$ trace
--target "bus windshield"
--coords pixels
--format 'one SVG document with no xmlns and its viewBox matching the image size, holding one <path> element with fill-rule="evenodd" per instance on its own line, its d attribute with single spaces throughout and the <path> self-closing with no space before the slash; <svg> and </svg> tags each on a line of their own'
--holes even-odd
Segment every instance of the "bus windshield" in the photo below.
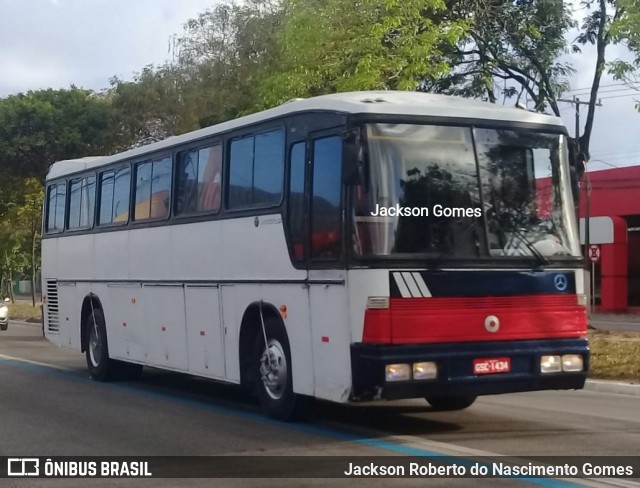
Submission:
<svg viewBox="0 0 640 488">
<path fill-rule="evenodd" d="M 549 260 L 580 256 L 567 163 L 568 153 L 565 135 L 525 130 L 497 129 L 411 124 L 377 124 L 366 125 L 368 161 L 368 169 L 365 184 L 355 187 L 352 194 L 353 246 L 356 255 L 363 257 L 407 257 L 411 255 L 428 259 L 455 259 L 515 257 Z"/>
</svg>

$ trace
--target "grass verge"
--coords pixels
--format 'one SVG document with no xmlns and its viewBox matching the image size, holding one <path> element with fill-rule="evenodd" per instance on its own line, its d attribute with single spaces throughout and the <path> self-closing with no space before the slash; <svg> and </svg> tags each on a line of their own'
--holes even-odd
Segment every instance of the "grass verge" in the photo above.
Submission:
<svg viewBox="0 0 640 488">
<path fill-rule="evenodd" d="M 36 307 L 32 307 L 32 300 L 24 300 L 20 299 L 15 301 L 15 303 L 7 303 L 9 310 L 9 320 L 17 320 L 41 323 L 41 304 L 36 302 Z"/>
<path fill-rule="evenodd" d="M 589 342 L 591 353 L 591 360 L 589 377 L 595 379 L 621 380 L 626 381 L 640 382 L 640 333 L 623 333 L 595 330 L 589 332 Z"/>
</svg>

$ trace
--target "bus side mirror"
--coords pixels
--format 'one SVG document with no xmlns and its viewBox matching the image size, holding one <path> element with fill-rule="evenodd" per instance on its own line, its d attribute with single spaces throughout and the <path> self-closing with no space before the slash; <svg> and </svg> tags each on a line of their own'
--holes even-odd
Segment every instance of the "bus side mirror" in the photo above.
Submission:
<svg viewBox="0 0 640 488">
<path fill-rule="evenodd" d="M 347 130 L 343 134 L 343 150 L 342 179 L 345 184 L 354 186 L 359 185 L 366 185 L 366 159 L 363 140 L 360 127 Z"/>
</svg>

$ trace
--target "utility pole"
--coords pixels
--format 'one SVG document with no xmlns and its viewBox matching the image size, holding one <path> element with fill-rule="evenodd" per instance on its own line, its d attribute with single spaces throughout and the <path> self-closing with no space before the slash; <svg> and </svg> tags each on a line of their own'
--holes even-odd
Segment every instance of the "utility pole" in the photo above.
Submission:
<svg viewBox="0 0 640 488">
<path fill-rule="evenodd" d="M 585 202 L 585 253 L 588 252 L 590 241 L 590 198 L 591 188 L 589 176 L 587 170 L 587 162 L 586 155 L 585 153 L 584 168 L 584 173 L 586 180 L 586 186 L 585 190 L 586 195 Z M 580 105 L 589 105 L 589 102 L 584 102 L 582 101 L 574 95 L 572 99 L 559 99 L 556 101 L 568 103 L 575 105 L 575 138 L 577 150 L 576 153 L 576 158 L 581 154 L 580 141 Z M 602 104 L 600 98 L 595 105 L 601 108 Z"/>
<path fill-rule="evenodd" d="M 589 105 L 589 102 L 582 102 L 575 94 L 572 99 L 558 99 L 559 102 L 572 103 L 575 107 L 575 129 L 576 153 L 576 163 L 581 162 L 584 164 L 584 176 L 586 181 L 585 190 L 585 248 L 584 256 L 588 256 L 590 245 L 590 203 L 591 187 L 589 175 L 587 169 L 587 155 L 582 153 L 580 146 L 580 104 Z M 591 273 L 589 281 L 589 306 L 590 312 L 593 312 L 595 302 L 594 298 L 595 288 L 593 284 L 595 269 L 593 264 L 585 260 L 586 271 Z M 595 106 L 602 106 L 600 98 Z M 578 223 L 580 222 L 578 214 Z M 588 269 L 591 264 L 591 270 Z"/>
</svg>

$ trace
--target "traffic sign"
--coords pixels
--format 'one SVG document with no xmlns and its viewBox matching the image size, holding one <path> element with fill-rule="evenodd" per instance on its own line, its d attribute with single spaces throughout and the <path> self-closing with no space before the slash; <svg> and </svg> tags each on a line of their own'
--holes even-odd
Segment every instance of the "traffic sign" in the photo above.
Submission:
<svg viewBox="0 0 640 488">
<path fill-rule="evenodd" d="M 590 261 L 594 263 L 599 262 L 601 254 L 600 253 L 600 246 L 595 244 L 589 246 L 588 253 L 588 257 Z"/>
</svg>

